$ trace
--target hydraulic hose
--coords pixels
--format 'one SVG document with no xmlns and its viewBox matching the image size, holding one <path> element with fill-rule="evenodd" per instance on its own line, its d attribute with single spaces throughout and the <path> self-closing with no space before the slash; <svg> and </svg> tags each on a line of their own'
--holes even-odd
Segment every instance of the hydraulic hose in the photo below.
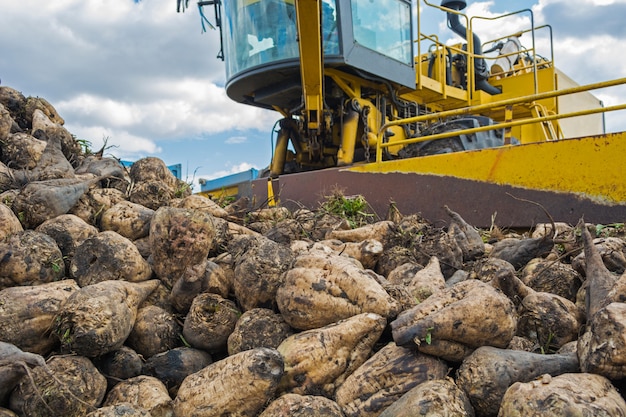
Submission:
<svg viewBox="0 0 626 417">
<path fill-rule="evenodd" d="M 486 92 L 492 95 L 500 94 L 501 91 L 487 82 L 489 75 L 489 70 L 484 59 L 477 56 L 474 60 L 474 68 L 476 88 Z M 466 40 L 467 29 L 460 21 L 458 14 L 447 12 L 447 23 L 449 28 L 454 32 Z M 483 54 L 480 38 L 473 32 L 473 51 L 474 55 L 479 56 Z M 454 1 L 446 1 L 442 1 L 442 6 L 450 8 L 458 11 L 462 9 L 464 2 Z"/>
</svg>

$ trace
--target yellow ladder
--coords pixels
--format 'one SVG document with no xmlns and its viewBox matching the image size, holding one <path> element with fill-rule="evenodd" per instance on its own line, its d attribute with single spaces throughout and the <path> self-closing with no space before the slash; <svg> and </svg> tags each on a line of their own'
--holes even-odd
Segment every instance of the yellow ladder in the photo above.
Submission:
<svg viewBox="0 0 626 417">
<path fill-rule="evenodd" d="M 562 132 L 559 125 L 557 120 L 550 120 L 541 122 L 541 127 L 543 131 L 545 137 L 547 141 L 553 141 L 557 140 L 562 137 Z M 550 115 L 555 113 L 547 110 L 545 106 L 534 101 L 531 106 L 532 116 L 538 118 Z"/>
</svg>

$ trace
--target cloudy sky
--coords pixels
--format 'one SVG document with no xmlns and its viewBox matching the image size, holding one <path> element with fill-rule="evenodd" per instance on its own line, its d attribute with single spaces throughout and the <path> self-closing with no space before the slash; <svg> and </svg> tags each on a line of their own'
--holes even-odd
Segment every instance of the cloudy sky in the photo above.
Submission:
<svg viewBox="0 0 626 417">
<path fill-rule="evenodd" d="M 65 127 L 79 139 L 88 139 L 97 150 L 106 139 L 112 155 L 128 161 L 154 155 L 169 164 L 182 163 L 184 179 L 210 178 L 247 169 L 267 167 L 271 156 L 271 130 L 279 115 L 232 102 L 225 94 L 224 63 L 216 58 L 219 48 L 219 32 L 211 30 L 202 34 L 200 16 L 192 0 L 186 13 L 176 13 L 176 0 L 22 0 L 18 1 L 0 0 L 0 79 L 2 84 L 19 90 L 25 95 L 43 97 L 53 104 L 65 120 Z M 532 9 L 536 26 L 547 23 L 553 27 L 555 61 L 558 67 L 581 84 L 626 77 L 626 26 L 622 23 L 626 12 L 626 0 L 527 0 L 469 1 L 468 13 L 488 16 L 520 9 Z M 506 27 L 485 25 L 476 29 L 484 40 L 499 32 L 510 33 L 531 14 L 527 13 L 520 18 L 507 21 Z M 452 37 L 445 28 L 445 16 L 431 13 L 423 15 L 430 33 L 440 32 L 443 40 Z M 621 89 L 614 93 L 600 90 L 595 93 L 607 105 L 626 102 L 626 90 Z M 626 114 L 616 114 L 606 117 L 609 130 L 626 129 Z M 208 19 L 213 21 L 212 8 L 205 8 Z"/>
</svg>

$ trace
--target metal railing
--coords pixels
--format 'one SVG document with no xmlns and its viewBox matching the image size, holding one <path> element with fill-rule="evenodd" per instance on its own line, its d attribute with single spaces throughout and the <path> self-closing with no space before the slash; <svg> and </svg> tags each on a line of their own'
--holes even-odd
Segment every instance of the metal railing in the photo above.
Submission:
<svg viewBox="0 0 626 417">
<path fill-rule="evenodd" d="M 626 109 L 626 104 L 622 104 L 559 114 L 548 114 L 544 116 L 499 123 L 493 125 L 457 130 L 419 137 L 406 139 L 401 141 L 383 142 L 385 131 L 392 126 L 399 126 L 411 123 L 417 123 L 457 116 L 469 115 L 514 105 L 526 103 L 532 103 L 539 100 L 573 94 L 603 88 L 611 87 L 626 84 L 626 78 L 618 79 L 558 90 L 541 93 L 484 104 L 464 107 L 457 109 L 422 115 L 409 118 L 390 121 L 382 125 L 377 134 L 376 163 L 383 162 L 383 149 L 393 146 L 406 145 L 427 141 L 474 133 L 538 123 L 548 122 L 559 119 L 589 115 Z"/>
<path fill-rule="evenodd" d="M 418 37 L 416 41 L 417 45 L 417 56 L 422 58 L 422 42 L 427 41 L 433 42 L 428 51 L 430 52 L 433 47 L 442 54 L 442 63 L 449 59 L 448 50 L 465 56 L 467 64 L 467 102 L 470 106 L 475 86 L 475 59 L 482 59 L 489 61 L 494 61 L 499 58 L 516 55 L 520 52 L 514 52 L 492 56 L 474 53 L 474 47 L 473 28 L 475 20 L 495 21 L 523 14 L 529 13 L 530 28 L 515 32 L 506 36 L 491 40 L 482 43 L 481 50 L 484 45 L 491 44 L 515 36 L 521 36 L 527 33 L 531 34 L 531 48 L 524 48 L 524 53 L 531 57 L 531 64 L 524 67 L 517 68 L 517 70 L 530 69 L 534 75 L 534 90 L 535 94 L 539 92 L 538 73 L 538 65 L 554 65 L 554 54 L 552 30 L 550 25 L 534 26 L 534 16 L 532 10 L 525 9 L 492 17 L 476 16 L 469 18 L 462 12 L 447 8 L 431 3 L 427 0 L 422 0 L 425 5 L 443 12 L 455 14 L 465 20 L 467 50 L 443 44 L 436 35 L 426 35 L 421 33 L 421 15 L 419 1 L 417 9 L 417 23 Z M 550 55 L 547 60 L 538 64 L 537 57 L 541 56 L 537 52 L 536 33 L 544 29 L 548 30 Z M 444 66 L 440 65 L 438 74 L 441 86 L 441 92 L 445 98 L 447 81 Z M 420 68 L 417 72 L 417 89 L 423 88 L 423 75 Z"/>
</svg>

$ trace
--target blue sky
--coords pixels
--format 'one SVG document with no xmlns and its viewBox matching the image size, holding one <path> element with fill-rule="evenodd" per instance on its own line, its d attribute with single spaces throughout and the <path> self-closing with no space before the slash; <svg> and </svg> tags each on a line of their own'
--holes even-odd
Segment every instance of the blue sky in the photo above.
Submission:
<svg viewBox="0 0 626 417">
<path fill-rule="evenodd" d="M 74 136 L 91 141 L 93 148 L 98 149 L 106 138 L 111 154 L 123 159 L 133 160 L 146 156 L 157 156 L 169 164 L 182 163 L 184 178 L 209 178 L 268 165 L 271 155 L 270 134 L 279 114 L 234 103 L 224 94 L 224 63 L 216 58 L 219 48 L 219 32 L 210 30 L 202 34 L 199 14 L 193 0 L 185 13 L 176 13 L 176 0 L 57 0 L 46 2 L 40 0 L 0 1 L 0 79 L 2 84 L 17 89 L 27 96 L 40 96 L 52 103 L 66 121 L 65 126 Z M 553 26 L 556 65 L 581 84 L 626 77 L 626 55 L 621 52 L 626 41 L 623 18 L 626 14 L 626 0 L 541 0 L 469 1 L 467 13 L 489 15 L 521 9 L 532 9 L 536 25 L 549 23 Z M 428 31 L 441 33 L 443 39 L 453 37 L 445 28 L 445 16 L 436 13 L 427 15 Z M 608 105 L 626 101 L 626 92 L 622 88 L 617 94 L 601 91 L 595 94 Z M 500 30 L 510 33 L 517 23 L 511 20 L 507 28 L 489 27 L 477 28 L 477 33 L 487 38 Z M 609 129 L 626 129 L 624 113 L 609 118 Z"/>
</svg>

